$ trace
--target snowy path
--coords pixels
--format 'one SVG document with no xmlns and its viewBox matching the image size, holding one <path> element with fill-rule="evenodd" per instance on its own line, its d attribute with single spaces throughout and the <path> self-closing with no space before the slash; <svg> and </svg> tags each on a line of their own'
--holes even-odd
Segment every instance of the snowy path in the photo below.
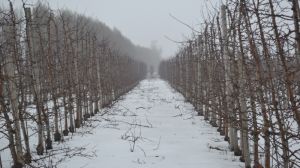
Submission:
<svg viewBox="0 0 300 168">
<path fill-rule="evenodd" d="M 219 136 L 215 129 L 205 122 L 202 117 L 198 117 L 190 104 L 185 102 L 183 96 L 173 90 L 166 82 L 159 79 L 143 80 L 134 90 L 133 90 L 126 95 L 109 110 L 107 115 L 95 117 L 102 122 L 93 122 L 99 124 L 92 131 L 92 135 L 88 134 L 83 136 L 77 135 L 67 143 L 72 146 L 80 146 L 84 145 L 88 151 L 93 151 L 97 156 L 91 159 L 78 157 L 74 157 L 61 164 L 59 167 L 116 168 L 197 168 L 201 167 L 206 168 L 226 168 L 243 167 L 236 157 L 230 152 L 225 152 L 209 149 L 209 145 L 216 146 L 226 149 L 227 143 L 223 141 L 223 137 Z M 136 144 L 130 141 L 135 138 Z M 134 152 L 131 151 L 134 145 Z"/>
</svg>

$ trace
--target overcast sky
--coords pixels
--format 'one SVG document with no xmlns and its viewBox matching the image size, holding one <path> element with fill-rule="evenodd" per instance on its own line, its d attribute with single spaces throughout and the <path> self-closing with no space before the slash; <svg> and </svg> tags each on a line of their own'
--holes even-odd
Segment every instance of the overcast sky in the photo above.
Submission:
<svg viewBox="0 0 300 168">
<path fill-rule="evenodd" d="M 178 44 L 174 43 L 164 37 L 167 36 L 177 41 L 181 41 L 191 35 L 192 31 L 182 24 L 170 17 L 171 14 L 188 24 L 196 28 L 200 26 L 199 24 L 203 21 L 203 14 L 207 16 L 207 7 L 212 5 L 217 7 L 220 3 L 221 0 L 47 0 L 52 8 L 66 8 L 98 19 L 106 24 L 111 28 L 115 27 L 121 31 L 123 35 L 127 37 L 135 44 L 141 45 L 146 47 L 150 47 L 151 43 L 156 42 L 162 49 L 162 57 L 164 58 L 169 57 L 175 54 L 178 48 Z M 14 0 L 15 2 L 22 0 Z M 26 0 L 30 2 L 34 0 Z"/>
</svg>

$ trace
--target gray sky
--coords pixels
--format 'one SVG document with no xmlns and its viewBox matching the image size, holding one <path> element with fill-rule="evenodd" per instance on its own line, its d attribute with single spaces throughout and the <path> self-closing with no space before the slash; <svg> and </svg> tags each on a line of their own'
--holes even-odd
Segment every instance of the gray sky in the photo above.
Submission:
<svg viewBox="0 0 300 168">
<path fill-rule="evenodd" d="M 188 24 L 196 28 L 199 28 L 199 23 L 203 22 L 203 14 L 207 16 L 207 6 L 219 4 L 221 0 L 47 0 L 52 8 L 66 8 L 98 19 L 103 22 L 111 28 L 115 27 L 121 31 L 123 35 L 127 37 L 135 44 L 141 45 L 146 47 L 150 47 L 151 43 L 155 41 L 162 49 L 162 57 L 164 58 L 169 57 L 175 54 L 178 48 L 178 44 L 170 41 L 164 37 L 165 35 L 177 41 L 181 41 L 191 35 L 192 31 L 182 24 L 170 17 L 171 14 Z M 22 0 L 14 0 L 18 2 Z"/>
</svg>

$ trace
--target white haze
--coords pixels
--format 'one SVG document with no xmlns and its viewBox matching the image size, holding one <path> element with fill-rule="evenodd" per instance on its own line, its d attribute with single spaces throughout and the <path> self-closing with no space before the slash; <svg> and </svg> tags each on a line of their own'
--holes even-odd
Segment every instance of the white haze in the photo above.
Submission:
<svg viewBox="0 0 300 168">
<path fill-rule="evenodd" d="M 213 6 L 218 8 L 222 0 L 52 0 L 44 1 L 41 2 L 49 3 L 52 9 L 65 8 L 76 12 L 99 20 L 107 25 L 111 28 L 116 28 L 126 37 L 131 40 L 134 44 L 146 47 L 150 47 L 154 45 L 162 49 L 162 58 L 167 58 L 173 56 L 176 52 L 179 45 L 169 40 L 165 36 L 177 41 L 183 41 L 192 34 L 192 30 L 170 17 L 170 14 L 198 30 L 201 26 L 199 25 L 204 22 L 204 19 L 208 17 L 209 11 L 213 13 Z M 24 0 L 28 3 L 34 4 L 38 0 Z M 21 0 L 12 0 L 16 4 L 21 4 Z M 5 3 L 5 0 L 0 0 Z"/>
</svg>

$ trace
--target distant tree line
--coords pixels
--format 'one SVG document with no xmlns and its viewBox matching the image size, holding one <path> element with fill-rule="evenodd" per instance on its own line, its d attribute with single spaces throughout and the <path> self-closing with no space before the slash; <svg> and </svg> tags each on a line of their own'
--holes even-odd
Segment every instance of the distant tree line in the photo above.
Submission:
<svg viewBox="0 0 300 168">
<path fill-rule="evenodd" d="M 22 10 L 15 10 L 12 2 L 8 0 L 9 6 L 0 8 L 0 137 L 7 139 L 7 147 L 10 151 L 12 158 L 12 167 L 19 168 L 31 163 L 33 150 L 38 155 L 44 155 L 46 151 L 53 148 L 52 141 L 62 141 L 63 137 L 75 132 L 77 128 L 82 127 L 87 119 L 98 113 L 100 109 L 111 105 L 113 101 L 134 87 L 139 81 L 145 77 L 147 68 L 145 64 L 132 58 L 137 55 L 128 55 L 123 46 L 122 50 L 109 36 L 113 35 L 126 40 L 120 33 L 116 34 L 99 21 L 65 10 L 54 10 L 39 3 L 31 7 L 24 3 Z M 128 39 L 126 45 L 134 46 Z M 35 149 L 31 149 L 34 142 L 37 142 Z M 27 127 L 37 128 L 33 130 Z"/>
<path fill-rule="evenodd" d="M 160 76 L 167 81 L 177 90 L 182 93 L 189 102 L 193 104 L 198 114 L 211 123 L 229 143 L 230 148 L 236 156 L 241 156 L 240 160 L 244 162 L 246 168 L 252 167 L 257 168 L 264 167 L 293 168 L 300 167 L 300 44 L 300 13 L 298 0 L 285 1 L 281 0 L 255 0 L 251 1 L 241 0 L 237 1 L 229 0 L 221 9 L 207 19 L 199 32 L 194 32 L 194 38 L 182 43 L 182 47 L 175 57 L 164 61 L 160 65 Z"/>
</svg>

